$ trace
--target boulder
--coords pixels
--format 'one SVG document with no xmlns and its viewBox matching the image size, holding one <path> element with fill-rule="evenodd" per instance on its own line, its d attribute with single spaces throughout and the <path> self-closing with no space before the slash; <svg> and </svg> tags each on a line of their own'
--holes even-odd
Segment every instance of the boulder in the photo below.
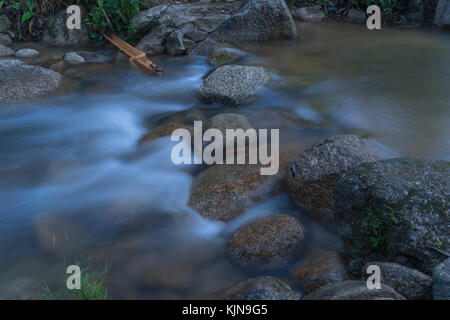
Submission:
<svg viewBox="0 0 450 320">
<path fill-rule="evenodd" d="M 373 161 L 377 159 L 374 155 L 367 151 L 362 140 L 353 135 L 342 135 L 327 138 L 315 144 L 304 151 L 289 167 L 287 171 L 287 183 L 294 199 L 300 203 L 311 208 L 311 212 L 318 220 L 329 223 L 334 221 L 334 210 L 335 200 L 333 196 L 333 188 L 336 183 L 342 174 L 362 163 Z"/>
<path fill-rule="evenodd" d="M 9 35 L 7 34 L 0 33 L 0 44 L 3 45 L 8 46 L 12 44 L 12 41 Z"/>
<path fill-rule="evenodd" d="M 338 252 L 330 251 L 319 251 L 307 256 L 305 260 L 295 265 L 294 270 L 294 274 L 300 285 L 308 291 L 312 291 L 332 282 L 338 282 L 346 280 L 349 278 L 345 266 Z"/>
<path fill-rule="evenodd" d="M 82 56 L 75 52 L 70 52 L 65 55 L 64 56 L 64 62 L 67 64 L 72 65 L 76 65 L 86 63 L 86 61 Z"/>
<path fill-rule="evenodd" d="M 434 268 L 432 272 L 433 276 L 433 300 L 450 300 L 450 258 L 447 258 L 445 261 L 439 264 Z"/>
<path fill-rule="evenodd" d="M 237 49 L 230 45 L 225 43 L 219 43 L 212 47 L 211 51 L 208 58 L 208 63 L 210 66 L 217 67 L 243 58 L 247 56 L 247 54 L 245 51 Z"/>
<path fill-rule="evenodd" d="M 190 55 L 209 56 L 213 47 L 218 43 L 210 38 L 208 38 L 198 43 L 195 49 L 194 49 L 189 53 Z"/>
<path fill-rule="evenodd" d="M 5 15 L 0 15 L 0 33 L 8 33 L 10 30 L 12 24 L 8 17 Z"/>
<path fill-rule="evenodd" d="M 167 37 L 166 44 L 166 50 L 171 56 L 175 56 L 185 54 L 187 50 L 187 49 L 183 40 L 184 38 L 185 33 L 189 32 L 193 30 L 193 28 L 192 24 L 188 24 L 178 29 L 173 32 Z"/>
<path fill-rule="evenodd" d="M 218 68 L 208 75 L 201 84 L 197 92 L 197 96 L 203 103 L 220 103 L 228 105 L 238 105 L 250 103 L 256 99 L 257 90 L 269 82 L 271 78 L 270 74 L 265 71 L 263 67 L 255 67 L 232 65 L 227 65 Z"/>
<path fill-rule="evenodd" d="M 141 34 L 148 31 L 150 32 L 142 39 L 138 45 L 138 49 L 142 50 L 149 55 L 158 55 L 164 53 L 166 46 L 166 40 L 173 41 L 180 43 L 182 38 L 178 32 L 171 34 L 189 24 L 194 28 L 185 31 L 187 37 L 183 41 L 184 52 L 188 53 L 193 50 L 197 43 L 206 39 L 208 34 L 215 30 L 235 12 L 239 9 L 241 1 L 234 1 L 230 3 L 193 3 L 173 4 L 166 7 L 166 3 L 160 6 L 151 8 L 140 13 L 132 19 L 132 24 L 136 26 Z M 169 35 L 173 36 L 171 40 L 167 39 Z M 171 43 L 167 51 L 171 51 Z"/>
<path fill-rule="evenodd" d="M 134 17 L 130 20 L 130 25 L 135 28 L 137 33 L 144 33 L 150 31 L 151 28 L 159 24 L 159 20 L 161 16 L 167 8 L 167 5 L 158 5 L 145 10 L 140 12 Z"/>
<path fill-rule="evenodd" d="M 334 188 L 334 197 L 336 201 L 336 218 L 340 235 L 348 252 L 354 256 L 365 261 L 393 261 L 398 256 L 406 256 L 414 268 L 418 269 L 426 274 L 430 274 L 433 267 L 442 261 L 442 255 L 429 247 L 439 245 L 444 252 L 449 247 L 450 213 L 449 204 L 450 194 L 449 190 L 450 162 L 401 158 L 362 164 L 343 175 Z"/>
<path fill-rule="evenodd" d="M 362 267 L 362 274 L 365 280 L 370 276 L 366 271 L 369 265 L 375 265 L 379 266 L 381 274 L 381 282 L 389 286 L 406 298 L 410 300 L 418 300 L 431 299 L 432 293 L 432 278 L 429 276 L 417 270 L 395 263 L 371 262 Z"/>
<path fill-rule="evenodd" d="M 68 16 L 66 9 L 62 10 L 58 13 L 47 20 L 43 34 L 43 42 L 47 44 L 58 45 L 77 45 L 86 44 L 89 40 L 89 35 L 88 28 L 85 21 L 86 17 L 86 11 L 81 5 L 81 30 L 73 29 L 75 30 L 69 30 L 66 24 Z"/>
<path fill-rule="evenodd" d="M 245 130 L 249 129 L 253 127 L 245 116 L 235 113 L 220 113 L 208 119 L 203 128 L 204 132 L 205 131 L 212 128 L 220 130 L 225 137 L 226 133 L 226 129 L 241 129 Z"/>
<path fill-rule="evenodd" d="M 348 281 L 337 282 L 326 285 L 308 294 L 301 299 L 306 300 L 404 300 L 406 299 L 393 289 L 387 285 L 381 284 L 381 289 L 368 289 L 365 281 L 348 280 Z"/>
<path fill-rule="evenodd" d="M 13 56 L 15 54 L 14 50 L 11 49 L 1 44 L 0 45 L 0 58 L 4 57 Z"/>
<path fill-rule="evenodd" d="M 450 27 L 450 0 L 439 0 L 437 5 L 434 19 L 433 23 L 439 27 L 448 28 Z"/>
<path fill-rule="evenodd" d="M 284 214 L 277 214 L 253 221 L 240 227 L 227 242 L 227 256 L 234 262 L 240 266 L 253 269 L 266 270 L 276 269 L 286 267 L 288 263 L 298 255 L 301 251 L 305 234 L 304 228 L 298 220 L 291 216 Z"/>
<path fill-rule="evenodd" d="M 174 30 L 173 28 L 165 25 L 159 25 L 151 30 L 144 38 L 140 40 L 136 47 L 137 49 L 145 52 L 149 56 L 153 56 L 160 55 L 164 53 L 166 49 L 165 44 L 166 39 Z"/>
<path fill-rule="evenodd" d="M 347 18 L 349 21 L 356 22 L 360 22 L 358 23 L 365 22 L 367 18 L 366 16 L 366 13 L 362 11 L 354 9 L 350 9 L 347 14 Z"/>
<path fill-rule="evenodd" d="M 294 10 L 292 16 L 296 19 L 306 22 L 320 22 L 324 19 L 325 15 L 321 9 L 320 6 L 315 6 L 313 7 L 305 7 Z"/>
<path fill-rule="evenodd" d="M 187 125 L 179 124 L 166 124 L 155 128 L 151 130 L 150 131 L 140 138 L 139 143 L 140 144 L 155 140 L 156 139 L 172 135 L 173 131 L 180 128 L 184 128 L 192 132 L 193 132 L 193 127 Z"/>
<path fill-rule="evenodd" d="M 216 164 L 209 167 L 196 176 L 194 180 L 188 205 L 198 212 L 207 219 L 215 220 L 228 221 L 237 217 L 245 211 L 256 204 L 269 198 L 270 197 L 283 191 L 282 185 L 282 181 L 279 175 L 265 176 L 260 174 L 261 166 L 248 164 L 244 165 L 240 164 L 224 165 L 226 164 Z"/>
<path fill-rule="evenodd" d="M 37 50 L 26 48 L 18 50 L 15 54 L 15 57 L 20 58 L 27 58 L 35 56 L 39 54 L 39 53 Z"/>
<path fill-rule="evenodd" d="M 251 278 L 227 290 L 221 299 L 228 300 L 299 300 L 301 297 L 301 293 L 292 290 L 289 285 L 280 279 L 269 276 L 265 276 L 263 277 Z"/>
<path fill-rule="evenodd" d="M 51 70 L 37 66 L 26 65 L 19 60 L 13 59 L 6 59 L 4 60 L 0 60 L 0 73 L 2 76 L 0 80 L 0 104 L 17 102 L 45 94 L 52 92 L 58 87 L 62 79 L 59 74 Z"/>
<path fill-rule="evenodd" d="M 213 33 L 213 37 L 220 40 L 225 41 L 260 40 L 274 40 L 293 39 L 297 37 L 297 31 L 295 23 L 287 6 L 285 0 L 250 0 L 235 14 L 227 20 Z"/>
</svg>

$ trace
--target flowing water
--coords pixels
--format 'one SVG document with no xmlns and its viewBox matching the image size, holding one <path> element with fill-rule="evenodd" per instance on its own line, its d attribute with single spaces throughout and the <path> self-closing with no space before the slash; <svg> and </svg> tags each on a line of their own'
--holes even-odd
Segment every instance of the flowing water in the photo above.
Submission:
<svg viewBox="0 0 450 320">
<path fill-rule="evenodd" d="M 177 167 L 171 163 L 170 154 L 173 145 L 167 137 L 138 147 L 138 140 L 148 129 L 164 123 L 177 122 L 192 123 L 193 119 L 205 119 L 219 112 L 230 111 L 245 114 L 256 128 L 280 128 L 281 146 L 292 147 L 299 153 L 307 146 L 330 134 L 355 133 L 381 143 L 373 143 L 373 147 L 394 154 L 448 160 L 450 155 L 450 35 L 430 30 L 403 30 L 386 28 L 379 32 L 371 32 L 358 25 L 328 23 L 314 26 L 299 25 L 301 37 L 292 42 L 245 43 L 241 46 L 252 54 L 241 63 L 264 66 L 274 74 L 275 80 L 253 104 L 236 108 L 202 105 L 196 100 L 195 91 L 210 69 L 203 57 L 165 58 L 157 61 L 166 69 L 160 77 L 149 76 L 120 64 L 88 64 L 67 71 L 63 85 L 54 96 L 16 105 L 0 107 L 0 298 L 41 298 L 43 285 L 62 286 L 61 260 L 91 259 L 96 266 L 110 265 L 107 284 L 111 298 L 173 299 L 214 297 L 224 289 L 259 273 L 240 269 L 227 259 L 224 252 L 226 240 L 240 225 L 256 217 L 282 212 L 297 215 L 307 230 L 305 251 L 318 248 L 339 249 L 340 243 L 334 230 L 309 219 L 286 193 L 255 206 L 236 220 L 227 224 L 206 220 L 187 206 L 193 177 L 200 169 Z"/>
</svg>

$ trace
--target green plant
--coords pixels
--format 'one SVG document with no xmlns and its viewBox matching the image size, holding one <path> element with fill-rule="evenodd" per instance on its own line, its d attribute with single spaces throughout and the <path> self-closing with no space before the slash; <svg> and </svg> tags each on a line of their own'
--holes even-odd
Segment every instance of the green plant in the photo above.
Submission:
<svg viewBox="0 0 450 320">
<path fill-rule="evenodd" d="M 436 246 L 436 247 L 441 248 L 443 247 L 443 243 L 441 239 L 436 237 L 435 239 L 434 237 L 434 242 Z"/>
<path fill-rule="evenodd" d="M 61 267 L 64 281 L 59 289 L 53 290 L 47 285 L 42 288 L 44 291 L 43 298 L 47 300 L 104 300 L 108 298 L 108 291 L 105 285 L 106 278 L 110 268 L 106 265 L 102 270 L 98 271 L 94 270 L 92 262 L 89 258 L 83 262 L 77 262 L 74 264 L 79 266 L 81 271 L 81 288 L 79 289 L 69 290 L 66 286 L 67 279 L 70 275 L 66 274 L 65 271 L 69 265 L 64 260 Z"/>
<path fill-rule="evenodd" d="M 92 32 L 90 32 L 91 38 L 97 39 L 101 38 L 101 34 L 112 30 L 126 40 L 133 42 L 136 40 L 136 30 L 130 25 L 130 21 L 140 10 L 141 1 L 137 0 L 78 0 L 78 3 L 86 7 L 88 11 L 88 15 L 86 22 Z"/>
<path fill-rule="evenodd" d="M 24 23 L 29 20 L 33 18 L 34 14 L 34 10 L 33 12 L 34 6 L 34 1 L 32 0 L 26 0 L 26 5 L 24 9 L 24 12 L 21 19 L 21 22 Z M 31 23 L 30 25 L 30 33 L 31 31 Z"/>
<path fill-rule="evenodd" d="M 399 224 L 399 220 L 397 216 L 397 209 L 386 205 L 382 211 L 371 208 L 367 209 L 365 217 L 363 221 L 362 226 L 364 232 L 368 238 L 371 243 L 373 248 L 385 251 L 389 250 L 389 246 L 386 240 L 385 235 L 386 230 L 390 227 L 390 224 Z"/>
</svg>

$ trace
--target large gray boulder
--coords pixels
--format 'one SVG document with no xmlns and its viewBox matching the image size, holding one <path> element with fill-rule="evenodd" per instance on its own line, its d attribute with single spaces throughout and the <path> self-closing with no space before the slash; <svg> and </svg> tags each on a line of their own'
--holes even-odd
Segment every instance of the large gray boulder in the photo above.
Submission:
<svg viewBox="0 0 450 320">
<path fill-rule="evenodd" d="M 8 34 L 0 33 L 0 44 L 3 45 L 7 46 L 12 44 L 12 41 L 9 35 Z"/>
<path fill-rule="evenodd" d="M 186 33 L 191 32 L 195 29 L 194 28 L 192 24 L 187 24 L 179 28 L 173 32 L 167 37 L 166 42 L 166 50 L 171 56 L 175 56 L 185 54 L 187 50 L 187 46 L 186 45 L 189 41 L 188 39 L 184 40 L 184 37 Z"/>
<path fill-rule="evenodd" d="M 303 227 L 297 219 L 291 216 L 284 214 L 276 214 L 250 222 L 240 227 L 227 242 L 227 256 L 235 263 L 243 267 L 262 270 L 268 270 L 286 267 L 290 261 L 298 255 L 302 249 L 305 232 Z"/>
<path fill-rule="evenodd" d="M 435 267 L 432 272 L 433 276 L 433 300 L 450 300 L 450 258 L 447 258 L 446 260 Z"/>
<path fill-rule="evenodd" d="M 218 68 L 206 77 L 197 91 L 197 96 L 199 100 L 205 103 L 220 103 L 228 105 L 235 105 L 235 106 L 252 102 L 256 98 L 257 90 L 269 82 L 271 78 L 270 74 L 265 71 L 263 67 L 254 67 L 234 65 L 227 65 Z"/>
<path fill-rule="evenodd" d="M 442 261 L 442 255 L 429 246 L 439 247 L 443 251 L 447 250 L 449 246 L 450 214 L 449 200 L 450 196 L 449 186 L 450 162 L 400 158 L 362 164 L 343 175 L 334 188 L 334 197 L 336 201 L 336 218 L 340 235 L 348 252 L 352 255 L 365 261 L 393 261 L 398 256 L 406 256 L 414 267 L 429 275 L 433 267 Z"/>
<path fill-rule="evenodd" d="M 300 203 L 311 208 L 310 213 L 319 220 L 327 223 L 334 221 L 334 211 L 335 199 L 333 196 L 333 188 L 336 183 L 342 174 L 362 163 L 370 162 L 378 159 L 366 149 L 364 142 L 354 135 L 341 135 L 329 137 L 313 145 L 304 151 L 289 167 L 287 171 L 287 183 L 294 199 Z"/>
<path fill-rule="evenodd" d="M 58 87 L 61 81 L 61 76 L 57 73 L 51 70 L 37 66 L 27 65 L 19 60 L 11 59 L 7 59 L 3 60 L 0 60 L 0 72 L 1 76 L 0 81 L 0 104 L 3 104 L 17 102 L 52 92 Z"/>
<path fill-rule="evenodd" d="M 404 300 L 406 299 L 393 289 L 387 285 L 381 284 L 381 289 L 368 289 L 365 281 L 360 281 L 351 280 L 347 281 L 337 282 L 326 285 L 308 294 L 301 299 L 306 300 Z"/>
<path fill-rule="evenodd" d="M 429 276 L 417 270 L 395 263 L 370 262 L 363 266 L 362 274 L 366 280 L 369 276 L 366 272 L 369 265 L 376 265 L 380 268 L 381 276 L 381 282 L 391 287 L 396 291 L 405 297 L 410 300 L 418 300 L 431 299 L 432 295 L 432 278 Z"/>
<path fill-rule="evenodd" d="M 450 27 L 450 0 L 439 0 L 438 4 L 437 5 L 434 20 L 434 24 L 439 25 L 437 26 L 448 28 Z"/>
<path fill-rule="evenodd" d="M 299 300 L 301 297 L 301 293 L 292 290 L 289 285 L 280 279 L 269 276 L 265 276 L 263 277 L 251 278 L 227 290 L 221 299 L 228 300 Z"/>
<path fill-rule="evenodd" d="M 213 33 L 213 37 L 225 41 L 256 40 L 273 40 L 294 39 L 297 35 L 297 31 L 295 23 L 287 6 L 285 0 L 249 0 L 242 8 L 242 9 L 227 20 Z"/>
<path fill-rule="evenodd" d="M 159 5 L 140 12 L 134 17 L 131 19 L 130 24 L 135 29 L 137 33 L 142 33 L 150 31 L 150 29 L 161 22 L 159 20 L 161 16 L 168 7 L 167 5 Z"/>
<path fill-rule="evenodd" d="M 81 30 L 73 29 L 75 30 L 69 30 L 66 25 L 67 21 L 68 15 L 65 9 L 48 19 L 46 23 L 45 28 L 43 34 L 43 42 L 48 44 L 57 45 L 75 45 L 86 44 L 89 40 L 89 33 L 88 28 L 85 21 L 86 17 L 86 11 L 81 5 Z"/>
<path fill-rule="evenodd" d="M 169 41 L 168 48 L 169 52 L 173 46 L 170 42 L 177 43 L 180 47 L 184 47 L 186 52 L 187 53 L 193 49 L 198 43 L 205 40 L 208 34 L 215 30 L 235 12 L 241 7 L 241 1 L 234 1 L 230 3 L 226 2 L 214 3 L 187 3 L 166 5 L 166 3 L 160 6 L 154 7 L 140 13 L 131 20 L 131 24 L 136 27 L 140 34 L 148 33 L 140 42 L 137 47 L 148 55 L 158 55 L 164 53 L 166 49 L 166 40 Z M 192 29 L 182 34 L 185 38 L 181 37 L 180 32 L 175 31 L 182 30 L 187 25 L 191 25 Z M 168 40 L 169 35 L 173 38 Z M 181 41 L 184 44 L 180 45 Z"/>
</svg>

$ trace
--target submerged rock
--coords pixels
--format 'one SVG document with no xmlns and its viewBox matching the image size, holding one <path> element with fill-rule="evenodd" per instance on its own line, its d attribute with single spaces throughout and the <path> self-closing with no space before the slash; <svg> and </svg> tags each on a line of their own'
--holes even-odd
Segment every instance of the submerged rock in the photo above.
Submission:
<svg viewBox="0 0 450 320">
<path fill-rule="evenodd" d="M 437 5 L 434 19 L 433 23 L 441 27 L 445 28 L 449 28 L 450 26 L 450 0 L 439 0 Z"/>
<path fill-rule="evenodd" d="M 39 54 L 39 52 L 38 51 L 33 49 L 25 48 L 26 49 L 22 49 L 18 50 L 15 54 L 15 57 L 22 58 L 27 58 L 32 57 Z"/>
<path fill-rule="evenodd" d="M 294 39 L 297 35 L 297 31 L 296 26 L 289 10 L 284 0 L 250 0 L 235 14 L 227 20 L 211 35 L 216 39 L 224 41 L 257 40 L 273 40 Z"/>
<path fill-rule="evenodd" d="M 357 137 L 353 135 L 344 135 L 340 136 L 332 136 L 321 141 L 306 149 L 302 155 L 290 165 L 287 171 L 287 179 L 288 185 L 294 199 L 302 204 L 312 208 L 311 213 L 322 222 L 330 222 L 334 221 L 334 212 L 335 198 L 333 195 L 333 188 L 336 183 L 342 174 L 362 163 L 366 162 L 375 161 L 377 158 L 366 150 L 363 142 Z"/>
<path fill-rule="evenodd" d="M 368 289 L 365 281 L 360 281 L 348 280 L 350 281 L 345 281 L 328 284 L 310 293 L 303 297 L 303 300 L 404 300 L 406 299 L 393 289 L 387 285 L 381 284 L 381 289 L 373 290 Z"/>
<path fill-rule="evenodd" d="M 336 216 L 339 232 L 349 253 L 365 261 L 393 261 L 396 256 L 406 256 L 414 267 L 425 273 L 430 274 L 432 268 L 442 260 L 442 256 L 427 246 L 434 246 L 438 240 L 440 248 L 445 251 L 449 247 L 450 213 L 449 201 L 450 197 L 449 187 L 450 163 L 445 161 L 422 160 L 402 158 L 398 158 L 362 164 L 342 176 L 336 185 L 334 191 L 334 197 L 336 201 Z"/>
<path fill-rule="evenodd" d="M 212 48 L 210 54 L 208 58 L 208 64 L 214 67 L 217 67 L 243 58 L 248 54 L 244 51 L 236 48 L 228 44 L 224 43 L 219 43 Z"/>
<path fill-rule="evenodd" d="M 52 92 L 58 87 L 62 79 L 59 74 L 51 70 L 37 66 L 26 65 L 19 60 L 13 59 L 7 59 L 3 60 L 0 60 L 0 73 L 2 76 L 0 80 L 0 104 L 17 102 Z"/>
<path fill-rule="evenodd" d="M 381 282 L 391 287 L 400 294 L 410 300 L 416 300 L 431 299 L 432 289 L 432 281 L 431 277 L 417 270 L 409 268 L 396 263 L 368 262 L 362 269 L 362 273 L 365 277 L 366 280 L 369 275 L 366 272 L 368 265 L 375 265 L 379 266 L 381 273 Z"/>
<path fill-rule="evenodd" d="M 312 255 L 306 257 L 305 261 L 298 263 L 294 268 L 294 274 L 301 286 L 309 291 L 312 291 L 320 287 L 333 282 L 338 282 L 346 280 L 349 278 L 345 266 L 338 252 L 331 251 L 321 251 L 313 253 Z"/>
<path fill-rule="evenodd" d="M 249 279 L 227 290 L 222 299 L 227 300 L 299 300 L 301 297 L 301 293 L 292 290 L 289 285 L 280 279 L 269 276 L 263 276 L 265 277 L 260 277 Z"/>
<path fill-rule="evenodd" d="M 445 261 L 439 264 L 434 268 L 432 273 L 433 275 L 433 300 L 450 300 L 450 258 L 447 258 Z"/>
<path fill-rule="evenodd" d="M 244 131 L 253 127 L 245 116 L 235 113 L 220 113 L 208 119 L 203 128 L 204 131 L 211 129 L 216 129 L 220 130 L 225 138 L 227 129 L 243 129 Z"/>
<path fill-rule="evenodd" d="M 1 44 L 0 45 L 0 58 L 4 57 L 13 56 L 15 54 L 14 50 L 11 49 Z"/>
<path fill-rule="evenodd" d="M 294 10 L 292 16 L 296 19 L 306 22 L 321 22 L 324 18 L 325 16 L 320 7 L 321 6 L 315 6 L 313 7 L 305 7 Z"/>
<path fill-rule="evenodd" d="M 139 144 L 142 144 L 163 137 L 172 135 L 173 132 L 177 129 L 184 128 L 190 131 L 191 132 L 193 132 L 193 127 L 187 125 L 179 124 L 166 124 L 155 128 L 151 130 L 139 139 Z"/>
<path fill-rule="evenodd" d="M 203 103 L 219 103 L 231 105 L 239 105 L 249 103 L 255 99 L 256 97 L 257 90 L 269 82 L 271 78 L 269 74 L 261 67 L 253 67 L 233 65 L 227 65 L 218 68 L 206 77 L 197 91 L 197 96 Z"/>
<path fill-rule="evenodd" d="M 236 164 L 231 165 L 217 164 L 209 167 L 198 175 L 194 180 L 189 201 L 189 205 L 207 219 L 227 221 L 237 217 L 254 205 L 265 200 L 274 195 L 282 191 L 282 180 L 278 175 L 268 176 L 261 176 L 260 171 L 261 165 L 252 165 L 248 164 L 244 165 Z"/>
<path fill-rule="evenodd" d="M 282 268 L 286 266 L 294 258 L 299 254 L 302 248 L 305 232 L 303 227 L 299 221 L 293 217 L 285 214 L 277 214 L 253 221 L 240 227 L 227 242 L 227 256 L 234 262 L 243 267 L 264 270 Z"/>
<path fill-rule="evenodd" d="M 72 65 L 76 65 L 86 63 L 86 61 L 82 56 L 75 52 L 68 52 L 64 57 L 64 62 L 67 64 Z"/>
<path fill-rule="evenodd" d="M 58 13 L 47 20 L 43 34 L 43 42 L 48 44 L 57 45 L 79 45 L 87 43 L 89 40 L 89 35 L 88 28 L 85 21 L 86 17 L 86 11 L 81 5 L 81 30 L 73 29 L 75 30 L 69 30 L 66 23 L 69 16 L 66 11 L 66 9 L 62 10 Z"/>
</svg>

